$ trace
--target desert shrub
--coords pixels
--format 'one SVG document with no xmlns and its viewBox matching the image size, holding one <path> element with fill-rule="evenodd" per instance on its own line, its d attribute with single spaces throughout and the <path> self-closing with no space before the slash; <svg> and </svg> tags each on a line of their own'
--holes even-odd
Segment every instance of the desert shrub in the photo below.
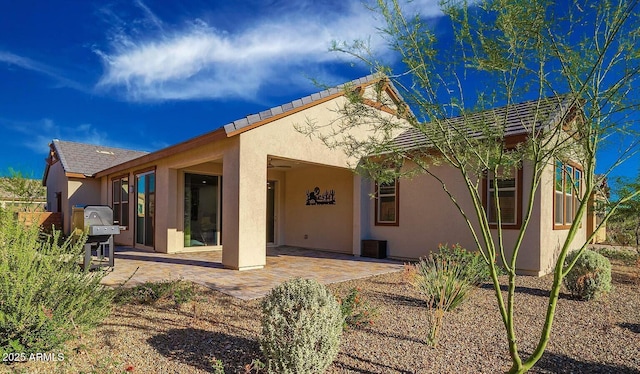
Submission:
<svg viewBox="0 0 640 374">
<path fill-rule="evenodd" d="M 450 250 L 445 246 L 440 246 L 440 251 L 420 259 L 415 265 L 415 271 L 413 275 L 413 284 L 417 291 L 426 296 L 427 302 L 432 306 L 442 305 L 445 311 L 455 309 L 466 297 L 469 292 L 475 288 L 488 273 L 487 266 L 480 254 L 471 253 L 457 245 Z"/>
<path fill-rule="evenodd" d="M 359 327 L 365 324 L 373 324 L 374 318 L 377 318 L 377 308 L 373 307 L 361 294 L 361 289 L 353 287 L 344 299 L 339 299 L 340 307 L 344 321 L 343 326 L 345 330 L 349 328 Z"/>
<path fill-rule="evenodd" d="M 451 246 L 439 244 L 438 252 L 433 253 L 434 259 L 451 263 L 459 263 L 461 266 L 461 272 L 460 276 L 465 279 L 475 279 L 479 282 L 489 281 L 491 279 L 489 267 L 482 256 L 478 251 L 471 252 L 457 244 Z"/>
<path fill-rule="evenodd" d="M 60 241 L 60 232 L 55 232 L 53 237 L 43 240 L 39 238 L 39 228 L 35 225 L 28 227 L 14 219 L 12 215 L 5 211 L 0 212 L 0 353 L 25 353 L 46 352 L 59 347 L 76 333 L 95 325 L 103 319 L 110 311 L 112 293 L 99 284 L 105 272 L 83 272 L 78 262 L 83 252 L 83 241 Z"/>
<path fill-rule="evenodd" d="M 292 279 L 272 289 L 262 302 L 262 336 L 260 340 L 260 347 L 267 361 L 267 370 L 271 373 L 322 373 L 334 360 L 338 352 L 340 340 L 343 328 L 343 319 L 338 302 L 326 287 L 314 280 L 300 279 Z"/>
<path fill-rule="evenodd" d="M 131 288 L 120 288 L 115 291 L 114 302 L 121 304 L 152 304 L 160 300 L 167 300 L 172 301 L 179 306 L 192 300 L 195 293 L 194 288 L 192 283 L 181 280 L 176 280 L 170 281 L 166 280 L 158 282 L 146 282 Z"/>
<path fill-rule="evenodd" d="M 611 265 L 609 260 L 599 253 L 589 250 L 585 250 L 579 258 L 574 266 L 564 279 L 564 283 L 571 294 L 584 300 L 589 300 L 597 297 L 611 289 Z M 572 262 L 578 254 L 578 250 L 571 253 L 566 257 L 565 266 Z"/>
</svg>

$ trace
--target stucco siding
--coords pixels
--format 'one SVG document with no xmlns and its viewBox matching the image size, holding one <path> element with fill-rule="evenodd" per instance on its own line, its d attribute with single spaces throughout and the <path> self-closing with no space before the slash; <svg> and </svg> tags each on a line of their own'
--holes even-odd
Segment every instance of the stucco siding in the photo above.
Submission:
<svg viewBox="0 0 640 374">
<path fill-rule="evenodd" d="M 47 191 L 47 209 L 51 212 L 57 212 L 58 206 L 58 202 L 55 194 L 60 192 L 62 201 L 60 205 L 63 222 L 63 227 L 61 228 L 65 234 L 68 234 L 70 229 L 67 220 L 70 210 L 68 202 L 65 197 L 68 196 L 68 186 L 67 182 L 68 180 L 64 173 L 61 162 L 51 165 L 45 182 Z"/>
<path fill-rule="evenodd" d="M 471 250 L 476 250 L 471 234 L 462 217 L 441 187 L 438 181 L 427 175 L 421 174 L 409 179 L 400 179 L 399 184 L 399 226 L 375 226 L 375 199 L 368 199 L 368 214 L 363 215 L 363 219 L 367 219 L 368 231 L 363 239 L 387 240 L 387 250 L 390 257 L 402 259 L 415 259 L 428 255 L 430 251 L 437 250 L 439 243 L 459 244 Z M 440 177 L 454 196 L 459 197 L 464 197 L 468 194 L 456 169 L 445 166 L 435 166 L 431 170 Z M 465 211 L 472 214 L 472 206 L 469 199 L 459 198 L 460 203 Z M 374 192 L 374 183 L 363 183 L 363 195 L 368 196 Z"/>
<path fill-rule="evenodd" d="M 470 250 L 477 250 L 477 246 L 469 229 L 462 216 L 436 179 L 426 174 L 420 174 L 411 179 L 401 179 L 399 183 L 399 226 L 375 226 L 375 201 L 369 198 L 362 203 L 367 205 L 362 211 L 362 226 L 367 228 L 361 230 L 363 239 L 388 240 L 388 255 L 395 258 L 412 260 L 428 255 L 430 251 L 437 250 L 439 244 L 447 243 L 451 245 L 457 243 Z M 544 201 L 538 200 L 534 206 L 528 228 L 520 249 L 516 266 L 520 273 L 540 275 L 548 254 L 541 254 L 540 236 Z M 482 244 L 482 239 L 471 199 L 458 170 L 445 165 L 431 167 L 431 171 L 441 179 L 470 219 Z M 522 206 L 518 208 L 522 215 L 529 197 L 529 186 L 532 170 L 530 164 L 525 163 L 523 170 L 523 179 Z M 503 229 L 503 241 L 507 258 L 511 258 L 513 246 L 519 233 L 518 229 Z M 374 183 L 370 181 L 363 181 L 361 189 L 363 197 L 374 192 Z M 491 232 L 496 244 L 498 241 L 498 230 L 494 228 Z M 540 200 L 540 188 L 537 193 Z M 404 167 L 413 167 L 409 164 Z"/>
<path fill-rule="evenodd" d="M 285 201 L 284 202 L 286 215 L 284 244 L 296 246 L 348 253 L 353 253 L 353 175 L 351 171 L 335 168 L 309 166 L 299 169 L 295 169 L 287 172 Z M 322 193 L 333 190 L 335 194 L 336 205 L 306 205 L 306 193 L 314 190 L 315 186 L 319 188 Z"/>
<path fill-rule="evenodd" d="M 67 197 L 68 205 L 67 207 L 63 207 L 64 222 L 65 228 L 71 229 L 72 208 L 75 206 L 90 205 L 101 205 L 100 190 L 101 185 L 100 180 L 86 178 L 82 179 L 69 178 L 68 183 Z"/>
<path fill-rule="evenodd" d="M 554 229 L 554 204 L 553 200 L 554 192 L 554 165 L 550 163 L 544 170 L 540 188 L 541 224 L 540 232 L 541 248 L 541 272 L 546 273 L 552 272 L 558 255 L 567 237 L 569 229 Z M 579 248 L 586 242 L 586 219 L 587 213 L 583 217 L 581 226 L 578 230 L 570 246 L 571 251 Z"/>
</svg>

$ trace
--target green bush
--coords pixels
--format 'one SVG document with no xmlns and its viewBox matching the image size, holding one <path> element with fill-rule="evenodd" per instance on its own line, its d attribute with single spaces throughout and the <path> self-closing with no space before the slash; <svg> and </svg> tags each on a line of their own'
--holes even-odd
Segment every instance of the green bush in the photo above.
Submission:
<svg viewBox="0 0 640 374">
<path fill-rule="evenodd" d="M 564 283 L 571 294 L 584 300 L 588 300 L 599 297 L 602 294 L 608 292 L 611 288 L 611 265 L 609 260 L 599 253 L 589 250 L 585 250 L 579 258 L 574 266 L 564 279 Z M 565 262 L 565 267 L 578 255 L 578 250 L 567 255 Z"/>
<path fill-rule="evenodd" d="M 114 302 L 121 304 L 151 304 L 161 300 L 172 300 L 177 306 L 188 302 L 192 300 L 195 293 L 194 288 L 192 283 L 181 280 L 174 280 L 172 281 L 146 282 L 131 288 L 121 288 L 115 291 Z"/>
<path fill-rule="evenodd" d="M 343 319 L 338 302 L 326 287 L 313 280 L 299 279 L 293 279 L 274 288 L 265 298 L 262 303 L 262 336 L 260 342 L 261 349 L 267 361 L 267 372 L 280 374 L 295 373 L 323 373 L 333 361 L 338 353 L 341 335 L 343 330 Z"/>
<path fill-rule="evenodd" d="M 377 308 L 371 306 L 367 300 L 363 298 L 360 292 L 360 289 L 353 287 L 345 298 L 339 300 L 340 307 L 344 321 L 343 326 L 345 330 L 351 327 L 359 327 L 365 324 L 373 324 L 374 319 L 378 313 Z"/>
<path fill-rule="evenodd" d="M 78 262 L 83 252 L 83 242 L 60 241 L 60 232 L 55 232 L 52 238 L 40 240 L 38 226 L 27 227 L 15 219 L 8 212 L 0 210 L 0 354 L 9 353 L 25 353 L 46 352 L 60 347 L 62 343 L 80 331 L 93 326 L 100 322 L 110 311 L 112 293 L 99 284 L 105 272 L 83 272 Z"/>
<path fill-rule="evenodd" d="M 450 246 L 440 244 L 438 248 L 438 252 L 433 253 L 434 259 L 438 261 L 445 261 L 449 263 L 459 263 L 461 266 L 461 277 L 465 279 L 477 279 L 478 282 L 483 282 L 491 280 L 489 267 L 482 256 L 478 251 L 471 252 L 457 244 Z"/>
<path fill-rule="evenodd" d="M 421 294 L 425 295 L 430 306 L 440 308 L 446 311 L 455 309 L 477 285 L 481 282 L 483 278 L 488 276 L 488 267 L 481 256 L 467 251 L 458 245 L 449 249 L 445 246 L 440 246 L 440 251 L 421 259 L 416 265 L 412 283 Z"/>
</svg>

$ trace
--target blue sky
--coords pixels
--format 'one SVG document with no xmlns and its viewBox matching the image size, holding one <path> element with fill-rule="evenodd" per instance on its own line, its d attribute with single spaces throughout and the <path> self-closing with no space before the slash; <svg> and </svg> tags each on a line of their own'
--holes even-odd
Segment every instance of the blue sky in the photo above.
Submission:
<svg viewBox="0 0 640 374">
<path fill-rule="evenodd" d="M 310 78 L 335 85 L 367 74 L 367 69 L 354 67 L 345 56 L 327 51 L 332 40 L 350 40 L 376 34 L 371 13 L 363 9 L 359 1 L 314 2 L 310 1 L 242 1 L 223 2 L 195 1 L 185 2 L 117 0 L 113 1 L 41 1 L 37 2 L 3 1 L 0 6 L 0 130 L 3 141 L 0 173 L 6 173 L 9 166 L 40 178 L 50 141 L 54 138 L 142 150 L 153 151 L 212 130 L 241 117 L 317 91 Z M 436 13 L 437 8 L 426 3 Z"/>
<path fill-rule="evenodd" d="M 346 56 L 328 51 L 332 40 L 369 39 L 373 50 L 388 62 L 393 60 L 376 31 L 376 21 L 359 0 L 331 1 L 171 1 L 131 0 L 97 1 L 3 1 L 0 6 L 0 134 L 2 140 L 1 175 L 10 167 L 41 178 L 49 143 L 53 138 L 147 151 L 153 151 L 213 130 L 231 121 L 319 90 L 311 81 L 311 77 L 328 84 L 337 84 L 368 74 L 369 70 L 356 64 Z M 435 25 L 440 15 L 436 0 L 421 0 L 412 4 Z"/>
</svg>

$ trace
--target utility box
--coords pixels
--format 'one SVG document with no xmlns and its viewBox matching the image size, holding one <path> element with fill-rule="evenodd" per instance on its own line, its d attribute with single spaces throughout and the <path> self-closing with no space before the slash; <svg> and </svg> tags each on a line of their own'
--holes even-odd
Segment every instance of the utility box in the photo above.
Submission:
<svg viewBox="0 0 640 374">
<path fill-rule="evenodd" d="M 361 257 L 368 257 L 372 258 L 383 259 L 387 257 L 387 240 L 362 240 L 361 247 Z"/>
</svg>

